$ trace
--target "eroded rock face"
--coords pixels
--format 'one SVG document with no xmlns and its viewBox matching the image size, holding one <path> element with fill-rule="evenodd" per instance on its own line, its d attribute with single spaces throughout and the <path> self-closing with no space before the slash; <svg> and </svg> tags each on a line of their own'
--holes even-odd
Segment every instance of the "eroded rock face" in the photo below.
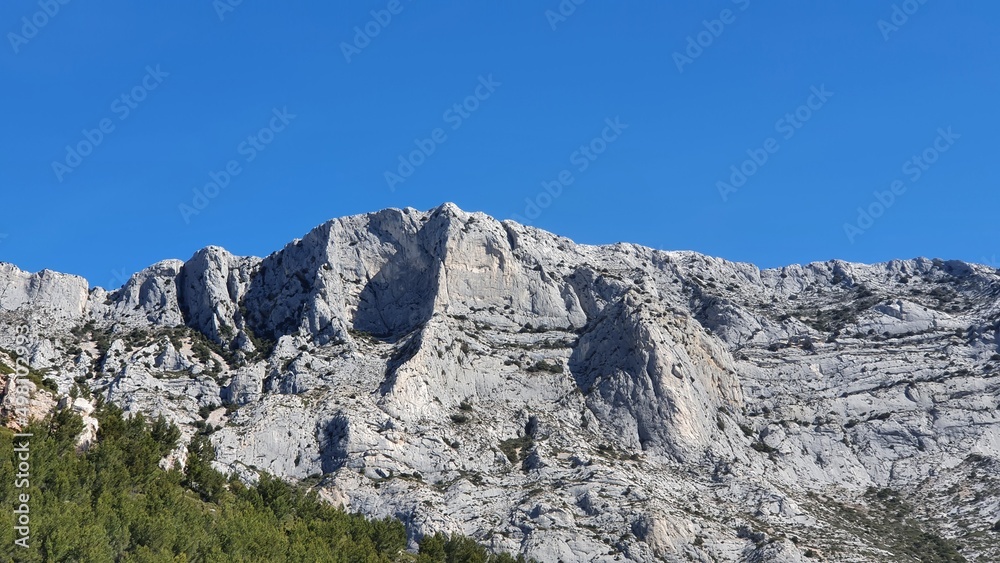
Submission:
<svg viewBox="0 0 1000 563">
<path fill-rule="evenodd" d="M 84 314 L 88 298 L 88 288 L 86 280 L 80 277 L 45 270 L 32 274 L 22 271 L 10 264 L 0 263 L 0 310 L 21 312 L 26 316 L 33 313 L 37 315 L 60 320 L 72 320 L 81 318 Z"/>
<path fill-rule="evenodd" d="M 1000 483 L 990 471 L 1000 461 L 1000 274 L 987 266 L 922 259 L 863 265 L 835 261 L 767 270 L 688 252 L 664 252 L 627 244 L 596 247 L 447 205 L 426 212 L 393 209 L 330 221 L 266 258 L 237 257 L 216 246 L 199 251 L 190 260 L 158 262 L 110 293 L 79 278 L 47 272 L 31 274 L 0 264 L 0 347 L 13 349 L 16 325 L 29 324 L 31 361 L 68 392 L 76 377 L 129 411 L 169 417 L 191 437 L 197 421 L 211 428 L 220 468 L 250 480 L 261 470 L 293 480 L 319 476 L 324 497 L 372 516 L 403 518 L 414 540 L 436 531 L 467 533 L 498 549 L 523 552 L 542 561 L 800 561 L 816 555 L 832 561 L 877 561 L 910 555 L 892 518 L 905 510 L 924 532 L 955 539 L 968 559 L 1000 560 L 993 523 L 1000 519 Z"/>
<path fill-rule="evenodd" d="M 180 308 L 187 325 L 199 331 L 215 342 L 226 343 L 231 341 L 238 327 L 237 312 L 250 281 L 250 273 L 258 260 L 238 258 L 219 247 L 209 247 L 199 251 L 181 267 L 177 280 L 178 292 L 180 296 Z"/>
<path fill-rule="evenodd" d="M 629 295 L 606 309 L 576 346 L 570 363 L 578 386 L 588 398 L 587 404 L 604 426 L 612 430 L 618 442 L 630 448 L 670 453 L 679 461 L 694 461 L 710 448 L 715 438 L 717 423 L 716 417 L 719 412 L 734 413 L 743 409 L 742 394 L 738 380 L 728 367 L 734 363 L 727 350 L 687 316 L 648 310 L 642 293 Z"/>
<path fill-rule="evenodd" d="M 130 321 L 136 326 L 174 326 L 183 323 L 178 296 L 177 280 L 185 264 L 179 260 L 168 260 L 156 264 L 132 276 L 124 286 L 116 291 L 109 303 L 99 303 L 98 307 L 104 309 L 103 319 L 111 321 Z"/>
</svg>

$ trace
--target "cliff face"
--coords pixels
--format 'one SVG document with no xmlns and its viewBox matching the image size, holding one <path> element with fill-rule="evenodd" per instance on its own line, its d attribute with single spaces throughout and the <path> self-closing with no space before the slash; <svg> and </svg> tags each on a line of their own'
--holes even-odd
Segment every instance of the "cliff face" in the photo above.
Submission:
<svg viewBox="0 0 1000 563">
<path fill-rule="evenodd" d="M 146 269 L 118 290 L 89 289 L 84 279 L 44 271 L 34 275 L 0 264 L 0 347 L 14 349 L 15 327 L 29 323 L 31 361 L 67 393 L 76 381 L 133 412 L 163 413 L 193 435 L 195 423 L 207 419 L 222 468 L 252 479 L 258 469 L 291 479 L 313 478 L 328 498 L 367 515 L 402 517 L 415 538 L 433 531 L 461 531 L 499 549 L 523 552 L 542 561 L 691 560 L 798 561 L 813 555 L 843 561 L 901 560 L 914 550 L 953 549 L 947 541 L 916 549 L 908 537 L 953 539 L 969 560 L 1000 561 L 1000 533 L 990 530 L 1000 517 L 1000 347 L 1000 274 L 987 266 L 919 259 L 864 266 L 835 261 L 768 270 L 685 252 L 665 252 L 631 245 L 591 246 L 447 205 L 425 212 L 393 209 L 330 221 L 264 259 L 234 256 L 219 247 L 206 247 L 186 262 L 165 261 Z"/>
</svg>

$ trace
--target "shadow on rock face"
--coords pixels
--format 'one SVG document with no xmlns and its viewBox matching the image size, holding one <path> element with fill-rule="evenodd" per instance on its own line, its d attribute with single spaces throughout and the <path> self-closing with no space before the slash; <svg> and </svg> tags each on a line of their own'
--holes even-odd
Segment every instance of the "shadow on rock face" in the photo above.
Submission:
<svg viewBox="0 0 1000 563">
<path fill-rule="evenodd" d="M 408 341 L 397 349 L 386 365 L 385 377 L 380 386 L 380 392 L 383 396 L 388 394 L 392 389 L 396 382 L 396 374 L 398 369 L 415 357 L 420 350 L 422 343 L 422 333 L 416 333 L 410 337 Z"/>
<path fill-rule="evenodd" d="M 393 256 L 364 287 L 360 295 L 358 309 L 353 322 L 355 330 L 368 332 L 378 337 L 395 339 L 422 325 L 432 316 L 437 288 L 437 278 L 440 262 L 429 254 L 422 244 L 410 242 L 397 242 L 397 251 Z"/>
<path fill-rule="evenodd" d="M 322 470 L 324 474 L 333 473 L 343 467 L 348 460 L 347 446 L 349 437 L 349 421 L 346 416 L 339 414 L 324 422 L 317 423 L 317 438 L 320 448 Z"/>
</svg>

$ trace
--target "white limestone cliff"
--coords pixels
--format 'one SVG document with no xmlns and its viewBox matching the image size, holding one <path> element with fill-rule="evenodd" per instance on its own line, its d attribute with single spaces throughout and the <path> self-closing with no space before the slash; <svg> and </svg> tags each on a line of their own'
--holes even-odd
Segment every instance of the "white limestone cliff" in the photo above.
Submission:
<svg viewBox="0 0 1000 563">
<path fill-rule="evenodd" d="M 413 539 L 437 531 L 466 533 L 497 549 L 522 552 L 541 561 L 831 561 L 903 560 L 909 552 L 892 538 L 911 528 L 954 541 L 968 560 L 998 560 L 1000 428 L 1000 275 L 993 267 L 921 258 L 870 265 L 834 261 L 767 270 L 688 252 L 665 252 L 628 244 L 591 246 L 447 204 L 427 212 L 394 209 L 332 220 L 265 258 L 237 257 L 216 246 L 203 249 L 187 261 L 163 261 L 133 276 L 121 289 L 90 289 L 82 278 L 0 265 L 0 348 L 13 349 L 16 325 L 30 326 L 32 361 L 67 392 L 77 378 L 129 412 L 165 415 L 191 436 L 198 421 L 210 425 L 220 467 L 252 481 L 258 470 L 317 484 L 325 497 L 367 514 L 403 518 Z M 888 511 L 885 490 L 907 499 L 909 513 L 897 522 Z"/>
</svg>

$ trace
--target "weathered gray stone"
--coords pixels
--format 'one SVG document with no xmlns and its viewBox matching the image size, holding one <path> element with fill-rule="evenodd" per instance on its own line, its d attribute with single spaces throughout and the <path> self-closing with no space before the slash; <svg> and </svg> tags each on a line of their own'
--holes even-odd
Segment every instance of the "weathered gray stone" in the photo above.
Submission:
<svg viewBox="0 0 1000 563">
<path fill-rule="evenodd" d="M 885 561 L 892 546 L 862 529 L 838 524 L 831 506 L 860 507 L 877 519 L 879 502 L 867 489 L 893 489 L 920 505 L 914 512 L 926 531 L 959 541 L 967 559 L 1000 560 L 990 527 L 999 519 L 997 465 L 1000 461 L 1000 275 L 992 267 L 922 258 L 867 265 L 833 261 L 766 270 L 688 252 L 665 252 L 632 245 L 585 246 L 543 231 L 445 205 L 427 212 L 395 209 L 332 220 L 263 259 L 237 257 L 213 246 L 184 262 L 167 260 L 137 274 L 122 288 L 110 293 L 71 276 L 26 273 L 0 265 L 0 347 L 13 348 L 17 324 L 31 317 L 31 355 L 67 391 L 74 377 L 91 376 L 90 387 L 134 413 L 163 414 L 182 425 L 186 439 L 207 410 L 220 468 L 252 481 L 260 470 L 291 479 L 322 475 L 324 498 L 373 517 L 403 517 L 413 540 L 438 531 L 471 534 L 497 549 L 519 551 L 543 561 L 805 561 L 808 550 L 834 561 Z M 107 350 L 99 349 L 96 335 L 73 338 L 67 331 L 91 320 L 109 334 Z M 170 329 L 184 323 L 215 343 L 212 348 Z M 71 344 L 84 351 L 71 358 Z M 182 448 L 170 460 L 184 461 Z"/>
</svg>

